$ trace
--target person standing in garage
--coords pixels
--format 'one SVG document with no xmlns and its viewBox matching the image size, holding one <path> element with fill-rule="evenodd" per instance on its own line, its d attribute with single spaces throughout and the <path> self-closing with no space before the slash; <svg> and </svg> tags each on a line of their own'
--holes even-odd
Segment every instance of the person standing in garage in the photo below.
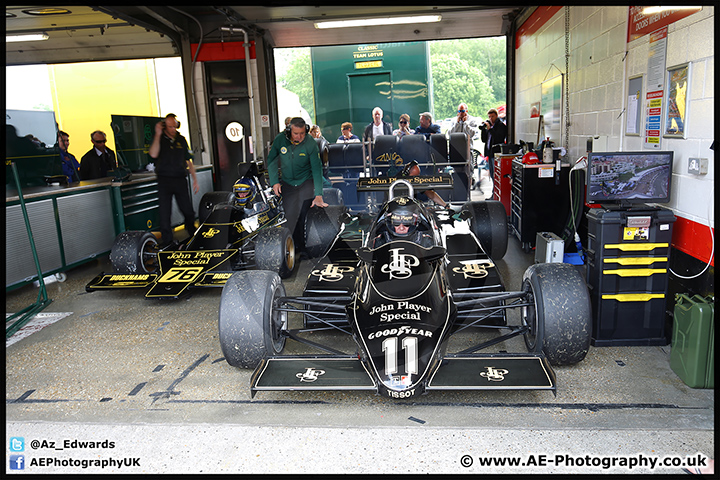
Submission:
<svg viewBox="0 0 720 480">
<path fill-rule="evenodd" d="M 363 142 L 373 142 L 377 136 L 384 135 L 392 135 L 392 125 L 389 123 L 382 120 L 383 116 L 383 110 L 379 107 L 375 107 L 372 111 L 372 115 L 373 121 L 365 127 L 363 135 Z"/>
<path fill-rule="evenodd" d="M 482 140 L 485 144 L 485 154 L 488 160 L 490 178 L 493 179 L 494 165 L 494 154 L 492 147 L 496 145 L 505 143 L 507 136 L 507 127 L 503 121 L 499 119 L 497 110 L 493 108 L 488 111 L 488 119 L 482 124 L 481 137 Z"/>
<path fill-rule="evenodd" d="M 310 128 L 301 117 L 294 117 L 290 122 L 286 130 L 275 137 L 270 151 L 267 158 L 267 165 L 269 180 L 275 194 L 282 197 L 282 203 L 287 223 L 287 227 L 292 233 L 296 248 L 301 254 L 304 249 L 304 220 L 310 208 L 315 206 L 324 207 L 329 205 L 322 200 L 323 186 L 322 164 L 317 143 L 308 133 Z"/>
<path fill-rule="evenodd" d="M 155 161 L 155 172 L 157 176 L 161 241 L 161 249 L 171 244 L 173 240 L 173 232 L 171 226 L 172 199 L 174 195 L 180 210 L 184 217 L 185 227 L 189 235 L 193 235 L 195 228 L 195 217 L 188 189 L 187 178 L 188 170 L 192 176 L 194 193 L 199 193 L 199 186 L 187 140 L 177 132 L 179 124 L 174 114 L 168 114 L 163 121 L 157 123 L 155 127 L 155 134 L 148 153 Z"/>
<path fill-rule="evenodd" d="M 58 131 L 58 145 L 62 166 L 63 173 L 67 178 L 69 183 L 80 182 L 80 176 L 79 171 L 80 169 L 80 164 L 72 154 L 68 150 L 70 141 L 69 140 L 69 134 L 63 131 Z"/>
<path fill-rule="evenodd" d="M 86 153 L 81 159 L 80 168 L 80 174 L 83 179 L 87 180 L 107 177 L 108 173 L 116 168 L 116 160 L 115 153 L 106 145 L 107 141 L 106 133 L 96 129 L 91 135 L 91 141 L 94 147 Z"/>
</svg>

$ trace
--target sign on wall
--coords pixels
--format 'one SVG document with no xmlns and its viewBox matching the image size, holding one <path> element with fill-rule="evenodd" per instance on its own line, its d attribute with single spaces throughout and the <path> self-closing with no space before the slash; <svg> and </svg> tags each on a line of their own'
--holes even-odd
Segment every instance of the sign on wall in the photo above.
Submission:
<svg viewBox="0 0 720 480">
<path fill-rule="evenodd" d="M 689 63 L 684 65 L 668 69 L 667 75 L 668 95 L 665 119 L 665 125 L 664 136 L 673 137 L 685 138 L 686 128 L 687 110 L 689 94 Z"/>
<path fill-rule="evenodd" d="M 541 88 L 541 110 L 543 117 L 545 132 L 545 136 L 550 138 L 556 145 L 560 145 L 562 142 L 561 134 L 563 75 L 559 75 L 542 83 Z"/>
<path fill-rule="evenodd" d="M 659 11 L 652 13 L 649 11 L 647 6 L 629 6 L 628 31 L 627 41 L 629 42 L 667 26 L 674 22 L 700 11 L 703 7 L 683 7 Z"/>
<path fill-rule="evenodd" d="M 644 144 L 645 148 L 659 149 L 661 145 L 662 113 L 662 107 L 664 103 L 664 86 L 667 45 L 667 26 L 657 31 L 652 33 L 650 37 L 648 56 L 647 78 L 646 109 L 645 140 Z"/>
</svg>

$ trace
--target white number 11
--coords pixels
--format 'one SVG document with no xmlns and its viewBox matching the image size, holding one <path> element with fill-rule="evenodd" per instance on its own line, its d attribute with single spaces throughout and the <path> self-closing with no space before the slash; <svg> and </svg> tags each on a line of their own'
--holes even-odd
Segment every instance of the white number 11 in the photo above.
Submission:
<svg viewBox="0 0 720 480">
<path fill-rule="evenodd" d="M 385 354 L 385 375 L 391 375 L 397 373 L 398 337 L 388 337 L 382 341 L 382 350 Z M 418 342 L 416 337 L 408 337 L 403 337 L 402 344 L 402 348 L 405 352 L 405 358 L 406 374 L 418 374 L 418 350 L 417 346 Z"/>
</svg>

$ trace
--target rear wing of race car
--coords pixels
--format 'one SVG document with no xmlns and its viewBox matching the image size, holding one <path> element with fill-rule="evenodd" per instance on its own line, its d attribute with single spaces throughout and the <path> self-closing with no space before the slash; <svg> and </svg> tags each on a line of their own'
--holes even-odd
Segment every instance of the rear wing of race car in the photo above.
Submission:
<svg viewBox="0 0 720 480">
<path fill-rule="evenodd" d="M 357 186 L 357 191 L 384 191 L 388 189 L 392 183 L 398 180 L 403 180 L 409 182 L 413 189 L 418 191 L 442 189 L 453 189 L 453 180 L 451 174 L 438 174 L 436 175 L 397 176 L 362 177 L 358 179 Z"/>
</svg>

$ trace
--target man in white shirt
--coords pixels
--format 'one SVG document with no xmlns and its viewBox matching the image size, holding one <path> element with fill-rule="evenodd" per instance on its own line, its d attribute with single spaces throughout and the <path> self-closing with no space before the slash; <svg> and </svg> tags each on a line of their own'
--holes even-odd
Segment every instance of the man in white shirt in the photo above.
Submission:
<svg viewBox="0 0 720 480">
<path fill-rule="evenodd" d="M 372 141 L 379 135 L 392 135 L 392 125 L 389 123 L 382 120 L 383 114 L 383 110 L 379 107 L 375 107 L 372 112 L 373 122 L 366 126 L 363 137 L 364 142 Z"/>
</svg>

